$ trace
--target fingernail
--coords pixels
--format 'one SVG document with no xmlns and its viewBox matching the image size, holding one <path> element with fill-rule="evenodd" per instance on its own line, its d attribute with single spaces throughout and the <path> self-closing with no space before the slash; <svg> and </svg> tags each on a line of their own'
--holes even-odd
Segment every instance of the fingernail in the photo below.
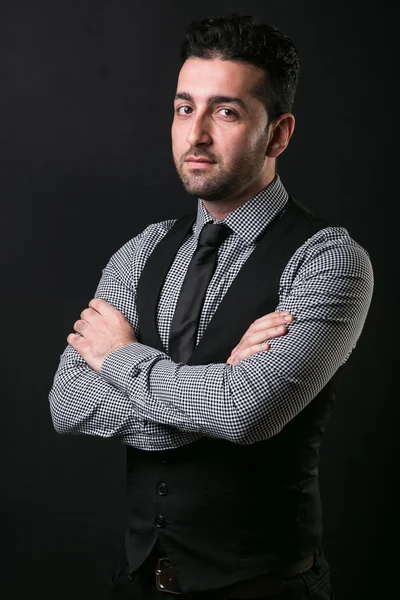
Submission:
<svg viewBox="0 0 400 600">
<path fill-rule="evenodd" d="M 293 317 L 292 316 L 291 314 L 287 314 L 289 315 L 285 315 L 284 318 L 285 321 L 291 321 Z"/>
</svg>

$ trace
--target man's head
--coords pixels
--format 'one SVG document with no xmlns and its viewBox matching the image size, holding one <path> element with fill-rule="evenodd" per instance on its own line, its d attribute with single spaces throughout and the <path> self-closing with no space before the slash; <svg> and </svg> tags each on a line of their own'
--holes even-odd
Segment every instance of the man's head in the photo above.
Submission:
<svg viewBox="0 0 400 600">
<path fill-rule="evenodd" d="M 206 200 L 213 201 L 251 197 L 272 180 L 275 168 L 275 159 L 286 147 L 294 128 L 294 119 L 291 113 L 299 71 L 299 63 L 296 50 L 290 39 L 270 25 L 260 24 L 251 16 L 230 15 L 230 17 L 210 18 L 190 24 L 181 47 L 182 66 L 179 77 L 175 101 L 175 112 L 172 130 L 173 152 L 176 167 L 187 191 Z M 187 160 L 191 158 L 209 160 L 203 163 Z"/>
<path fill-rule="evenodd" d="M 269 122 L 283 113 L 292 112 L 295 94 L 299 76 L 299 58 L 293 42 L 284 34 L 271 25 L 259 23 L 254 17 L 234 14 L 228 17 L 208 18 L 202 21 L 192 23 L 188 28 L 181 46 L 181 57 L 182 65 L 188 58 L 197 58 L 206 59 L 219 58 L 223 60 L 241 61 L 258 67 L 264 71 L 264 76 L 257 87 L 251 92 L 264 103 L 267 111 Z"/>
</svg>

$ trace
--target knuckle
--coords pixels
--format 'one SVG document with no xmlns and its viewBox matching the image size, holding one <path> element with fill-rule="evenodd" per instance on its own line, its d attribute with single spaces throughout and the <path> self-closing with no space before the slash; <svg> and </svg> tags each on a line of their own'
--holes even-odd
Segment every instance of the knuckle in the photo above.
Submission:
<svg viewBox="0 0 400 600">
<path fill-rule="evenodd" d="M 235 363 L 240 361 L 243 353 L 243 351 L 237 351 L 232 357 Z"/>
<path fill-rule="evenodd" d="M 116 313 L 117 321 L 121 323 L 121 324 L 125 324 L 129 322 L 127 320 L 126 318 L 121 312 L 117 311 Z"/>
<path fill-rule="evenodd" d="M 106 329 L 108 324 L 102 319 L 98 318 L 94 326 L 93 324 L 91 327 L 92 330 L 98 332 L 96 333 L 102 332 Z"/>
<path fill-rule="evenodd" d="M 98 298 L 92 298 L 89 303 L 89 307 L 97 308 L 95 307 L 97 306 L 101 306 L 102 300 Z"/>
</svg>

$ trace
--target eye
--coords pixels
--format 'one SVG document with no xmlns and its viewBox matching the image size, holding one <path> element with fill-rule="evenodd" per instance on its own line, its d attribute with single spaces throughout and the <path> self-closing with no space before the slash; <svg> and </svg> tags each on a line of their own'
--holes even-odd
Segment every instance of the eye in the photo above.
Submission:
<svg viewBox="0 0 400 600">
<path fill-rule="evenodd" d="M 222 116 L 231 120 L 235 118 L 237 118 L 237 114 L 232 110 L 228 108 L 224 107 L 225 108 L 220 108 L 218 111 L 218 113 L 222 115 Z"/>
<path fill-rule="evenodd" d="M 186 105 L 182 105 L 178 107 L 177 107 L 176 111 L 178 115 L 183 116 L 191 115 L 192 109 L 190 106 Z"/>
</svg>

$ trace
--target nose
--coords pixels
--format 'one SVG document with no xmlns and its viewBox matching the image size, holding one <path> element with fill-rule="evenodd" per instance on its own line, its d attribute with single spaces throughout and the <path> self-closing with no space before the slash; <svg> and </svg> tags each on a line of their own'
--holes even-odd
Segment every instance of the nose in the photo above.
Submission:
<svg viewBox="0 0 400 600">
<path fill-rule="evenodd" d="M 206 115 L 198 114 L 194 116 L 189 129 L 187 137 L 187 141 L 189 145 L 193 147 L 201 144 L 205 144 L 209 145 L 212 141 L 208 120 Z"/>
</svg>

